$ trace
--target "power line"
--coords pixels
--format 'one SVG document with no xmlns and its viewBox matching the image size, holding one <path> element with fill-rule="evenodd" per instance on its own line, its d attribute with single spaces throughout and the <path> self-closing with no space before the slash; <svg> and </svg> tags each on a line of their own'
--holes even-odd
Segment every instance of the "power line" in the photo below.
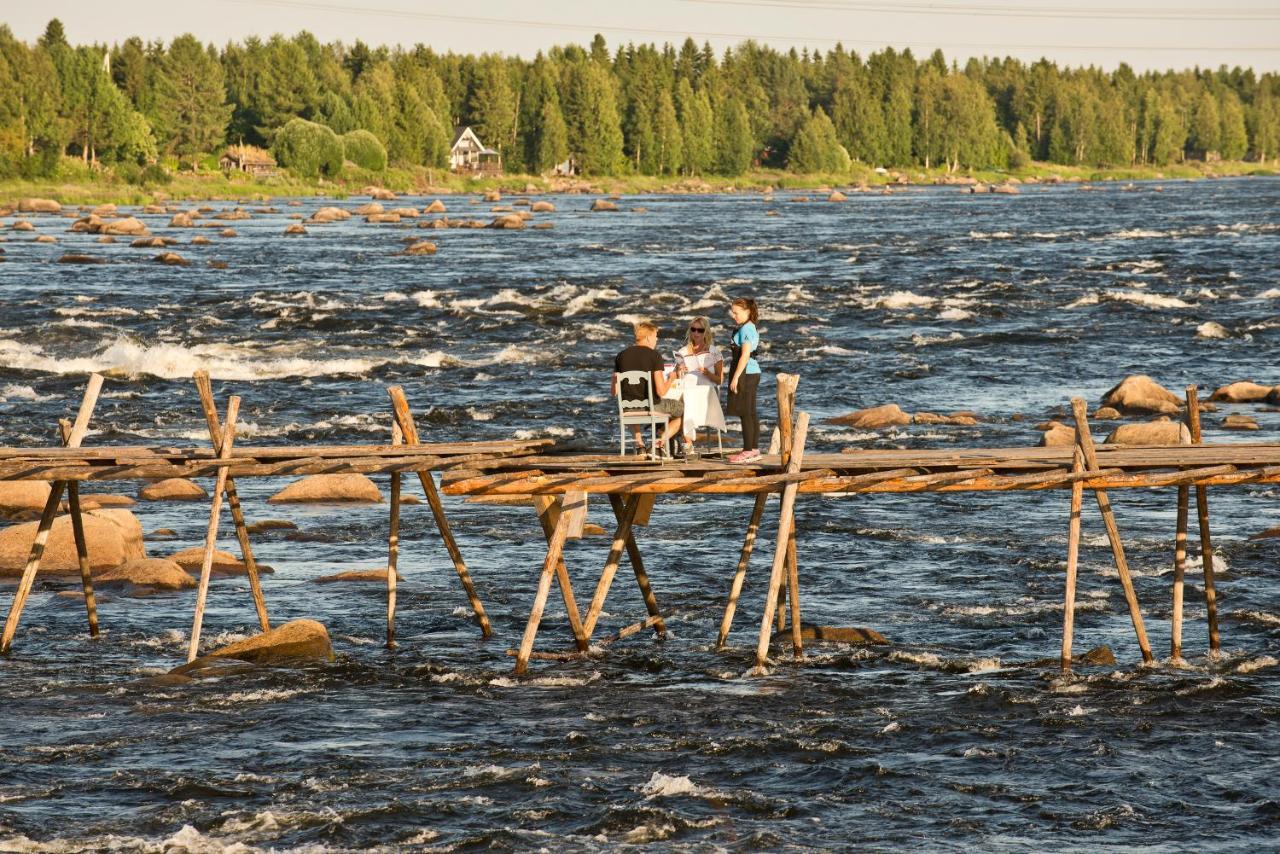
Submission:
<svg viewBox="0 0 1280 854">
<path fill-rule="evenodd" d="M 845 12 L 897 13 L 919 15 L 956 15 L 968 17 L 993 17 L 1039 19 L 1049 18 L 1162 21 L 1280 21 L 1280 11 L 1246 7 L 1222 9 L 1184 9 L 1125 7 L 1049 7 L 965 4 L 951 5 L 922 2 L 891 3 L 853 0 L 680 0 L 684 2 L 715 6 L 721 5 Z"/>
<path fill-rule="evenodd" d="M 363 6 L 355 8 L 335 3 L 312 0 L 224 0 L 236 4 L 364 16 L 387 17 L 500 26 L 579 31 L 592 33 L 611 32 L 679 39 L 690 37 L 806 43 L 843 44 L 883 47 L 890 41 L 899 46 L 931 50 L 937 48 L 975 50 L 1099 50 L 1172 52 L 1177 51 L 1217 51 L 1279 53 L 1280 46 L 1200 45 L 1168 45 L 1164 46 L 1100 44 L 1011 44 L 1007 40 L 983 43 L 877 40 L 791 35 L 697 30 L 685 31 L 651 28 L 560 22 L 441 13 Z"/>
</svg>

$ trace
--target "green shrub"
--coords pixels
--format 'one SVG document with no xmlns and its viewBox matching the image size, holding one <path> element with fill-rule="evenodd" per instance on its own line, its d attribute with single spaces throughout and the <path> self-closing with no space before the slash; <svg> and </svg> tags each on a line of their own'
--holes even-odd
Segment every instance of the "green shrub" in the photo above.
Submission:
<svg viewBox="0 0 1280 854">
<path fill-rule="evenodd" d="M 323 175 L 331 177 L 338 174 L 342 167 L 344 155 L 342 142 L 332 130 L 324 126 L 295 117 L 277 131 L 272 151 L 279 164 L 299 176 L 313 179 Z"/>
<path fill-rule="evenodd" d="M 66 183 L 87 183 L 93 179 L 90 165 L 78 157 L 60 156 L 51 175 L 54 180 Z"/>
<path fill-rule="evenodd" d="M 139 183 L 144 184 L 151 184 L 166 185 L 172 182 L 173 178 L 172 174 L 168 170 L 157 164 L 150 164 L 141 170 L 139 178 Z"/>
<path fill-rule="evenodd" d="M 362 129 L 357 129 L 341 136 L 345 158 L 363 169 L 379 172 L 385 170 L 387 163 L 387 151 L 382 142 L 370 131 Z"/>
</svg>

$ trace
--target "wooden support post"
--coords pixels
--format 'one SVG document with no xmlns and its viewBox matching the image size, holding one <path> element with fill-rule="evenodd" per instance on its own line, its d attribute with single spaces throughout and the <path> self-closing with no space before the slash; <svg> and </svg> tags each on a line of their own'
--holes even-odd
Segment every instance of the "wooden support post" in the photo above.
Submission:
<svg viewBox="0 0 1280 854">
<path fill-rule="evenodd" d="M 725 646 L 731 627 L 747 569 L 767 500 L 768 493 L 760 493 L 755 496 L 753 508 L 740 556 L 731 585 L 728 599 L 717 639 L 716 647 L 721 649 Z"/>
<path fill-rule="evenodd" d="M 565 540 L 568 541 L 575 523 L 572 514 L 564 511 L 565 502 L 569 494 L 557 496 L 535 496 L 535 507 L 549 547 L 555 533 L 563 523 Z M 563 559 L 563 544 L 556 565 L 556 577 L 560 587 L 569 623 L 579 651 L 586 651 L 589 645 L 566 565 Z"/>
<path fill-rule="evenodd" d="M 796 530 L 793 522 L 791 534 L 788 539 L 787 548 L 788 585 L 790 592 L 791 622 L 791 630 L 794 658 L 804 658 L 804 652 L 802 635 L 797 553 L 796 538 Z"/>
<path fill-rule="evenodd" d="M 198 655 L 200 637 L 218 531 L 222 501 L 228 478 L 228 467 L 222 466 L 218 471 L 206 535 L 193 624 L 189 643 L 188 662 L 194 661 Z M 221 442 L 218 448 L 218 459 L 229 460 L 235 436 L 235 428 L 241 398 L 233 395 L 229 400 L 226 419 L 222 429 Z"/>
<path fill-rule="evenodd" d="M 534 601 L 518 653 L 514 671 L 517 676 L 527 673 L 528 663 L 549 592 L 552 578 L 561 562 L 562 554 L 567 537 L 570 521 L 564 514 L 560 513 L 548 538 L 548 549 L 540 576 Z"/>
<path fill-rule="evenodd" d="M 1182 659 L 1181 642 L 1183 625 L 1184 583 L 1187 549 L 1188 508 L 1190 486 L 1180 485 L 1177 491 L 1177 510 L 1175 540 L 1174 571 L 1172 586 L 1171 647 L 1170 657 L 1175 661 Z"/>
<path fill-rule="evenodd" d="M 26 565 L 0 637 L 0 653 L 9 653 L 22 613 L 34 583 L 53 522 L 56 516 L 66 482 L 56 481 L 51 484 L 50 493 L 46 501 Z M 91 374 L 74 424 L 64 444 L 69 448 L 79 447 L 84 437 L 103 382 L 103 377 L 98 374 Z"/>
<path fill-rule="evenodd" d="M 491 637 L 492 629 L 482 603 L 476 591 L 466 564 L 454 538 L 432 475 L 430 471 L 418 471 L 418 475 L 438 529 L 471 605 L 474 616 L 481 629 L 484 638 Z M 388 391 L 392 403 L 394 419 L 402 431 L 406 445 L 414 446 L 420 443 L 416 426 L 403 390 L 400 386 L 391 386 Z"/>
<path fill-rule="evenodd" d="M 68 505 L 85 603 L 90 634 L 93 639 L 99 637 L 99 630 L 95 596 L 92 581 L 87 542 L 85 535 L 78 488 L 79 484 L 72 481 L 67 483 Z M 65 447 L 70 440 L 73 428 L 71 422 L 65 419 L 60 419 L 59 424 L 61 441 Z"/>
<path fill-rule="evenodd" d="M 1081 516 L 1083 496 L 1083 482 L 1075 479 L 1072 483 L 1071 491 L 1066 573 L 1064 599 L 1064 617 L 1061 653 L 1061 667 L 1064 673 L 1071 670 L 1075 600 L 1078 569 L 1078 560 L 1081 535 Z M 1078 444 L 1073 453 L 1072 474 L 1078 474 L 1084 470 L 1083 453 Z"/>
<path fill-rule="evenodd" d="M 1220 638 L 1218 624 L 1216 594 L 1214 581 L 1213 548 L 1210 530 L 1207 487 L 1199 485 L 1195 487 L 1201 544 L 1201 553 L 1204 579 L 1210 654 L 1217 654 L 1220 649 Z M 1197 387 L 1191 384 L 1186 390 L 1188 409 L 1188 421 L 1192 443 L 1199 445 L 1202 440 Z"/>
<path fill-rule="evenodd" d="M 665 623 L 662 617 L 648 578 L 638 546 L 634 537 L 634 526 L 626 539 L 625 543 L 629 561 L 632 566 L 634 575 L 656 634 L 659 639 L 666 639 Z M 621 523 L 624 510 L 623 500 L 619 495 L 610 494 L 610 502 L 616 519 Z M 640 508 L 644 505 L 643 496 L 640 496 Z"/>
<path fill-rule="evenodd" d="M 264 633 L 271 628 L 259 574 L 252 548 L 246 523 L 234 478 L 227 476 L 225 483 L 226 498 L 232 517 L 235 531 L 261 629 Z M 210 376 L 207 371 L 198 370 L 194 376 L 214 451 L 218 456 L 223 439 L 223 432 L 213 394 Z"/>
<path fill-rule="evenodd" d="M 1108 536 L 1133 625 L 1145 663 L 1151 663 L 1153 659 L 1138 602 L 1127 563 L 1122 542 L 1108 496 L 1104 489 L 1095 489 L 1094 493 Z M 1071 401 L 1076 424 L 1076 441 L 1082 451 L 1087 469 L 1093 471 L 1099 470 L 1094 444 L 1089 428 L 1086 403 L 1083 399 L 1076 398 Z"/>
<path fill-rule="evenodd" d="M 779 589 L 782 585 L 786 562 L 787 545 L 794 527 L 794 509 L 799 483 L 788 483 L 784 489 L 774 558 L 757 647 L 756 668 L 762 671 L 767 660 L 771 627 Z M 802 464 L 809 420 L 808 414 L 803 412 L 799 415 L 793 438 L 788 473 L 798 472 Z"/>
<path fill-rule="evenodd" d="M 390 500 L 387 575 L 387 631 L 386 648 L 391 649 L 396 648 L 395 633 L 395 614 L 396 610 L 400 515 L 401 481 L 402 476 L 400 472 L 393 472 L 390 476 Z M 403 434 L 398 424 L 393 421 L 392 428 L 392 445 L 403 445 Z"/>
<path fill-rule="evenodd" d="M 627 497 L 601 577 L 598 583 L 584 623 L 584 631 L 589 639 L 593 633 L 628 541 L 632 534 L 632 529 L 639 504 L 639 495 Z"/>
</svg>

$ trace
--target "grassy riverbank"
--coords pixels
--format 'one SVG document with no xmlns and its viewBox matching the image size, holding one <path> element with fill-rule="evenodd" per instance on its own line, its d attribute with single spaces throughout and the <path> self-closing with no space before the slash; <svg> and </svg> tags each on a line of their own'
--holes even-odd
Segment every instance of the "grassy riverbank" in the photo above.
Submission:
<svg viewBox="0 0 1280 854">
<path fill-rule="evenodd" d="M 310 196 L 340 198 L 358 194 L 369 185 L 382 186 L 400 193 L 448 195 L 497 189 L 510 191 L 639 194 L 666 192 L 705 193 L 765 190 L 771 188 L 797 190 L 885 185 L 897 182 L 899 174 L 912 184 L 931 184 L 947 179 L 946 170 L 913 168 L 883 172 L 857 166 L 848 174 L 799 174 L 774 170 L 754 171 L 735 177 L 713 176 L 686 178 L 635 175 L 581 179 L 554 179 L 525 175 L 477 178 L 421 168 L 389 169 L 382 172 L 347 171 L 338 180 L 303 180 L 284 174 L 258 180 L 245 175 L 179 173 L 164 183 L 132 184 L 106 170 L 92 174 L 80 173 L 63 180 L 9 180 L 0 182 L 0 205 L 25 197 L 51 198 L 70 205 L 101 204 L 138 205 L 168 200 L 231 200 Z M 1158 168 L 1142 167 L 1095 168 L 1033 163 L 1019 170 L 962 172 L 950 177 L 969 177 L 982 182 L 1000 183 L 1009 179 L 1042 181 L 1056 178 L 1066 182 L 1186 180 L 1234 176 L 1274 176 L 1280 173 L 1280 165 L 1237 161 L 1208 164 L 1192 162 Z"/>
</svg>

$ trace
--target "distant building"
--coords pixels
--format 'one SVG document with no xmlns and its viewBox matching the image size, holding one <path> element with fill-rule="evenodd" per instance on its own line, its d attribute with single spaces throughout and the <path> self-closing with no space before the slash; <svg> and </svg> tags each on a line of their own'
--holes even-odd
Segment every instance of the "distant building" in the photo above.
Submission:
<svg viewBox="0 0 1280 854">
<path fill-rule="evenodd" d="M 566 177 L 577 176 L 579 173 L 579 164 L 576 155 L 571 154 L 567 159 L 562 162 L 555 165 L 552 171 L 553 175 L 559 177 Z"/>
<path fill-rule="evenodd" d="M 498 174 L 502 172 L 501 156 L 498 151 L 485 147 L 470 126 L 458 126 L 455 131 L 450 153 L 450 166 L 453 172 L 471 172 L 489 174 Z"/>
<path fill-rule="evenodd" d="M 273 156 L 266 150 L 251 145 L 234 145 L 227 148 L 219 160 L 219 166 L 225 172 L 240 171 L 255 176 L 267 176 L 277 174 L 277 164 Z"/>
</svg>

